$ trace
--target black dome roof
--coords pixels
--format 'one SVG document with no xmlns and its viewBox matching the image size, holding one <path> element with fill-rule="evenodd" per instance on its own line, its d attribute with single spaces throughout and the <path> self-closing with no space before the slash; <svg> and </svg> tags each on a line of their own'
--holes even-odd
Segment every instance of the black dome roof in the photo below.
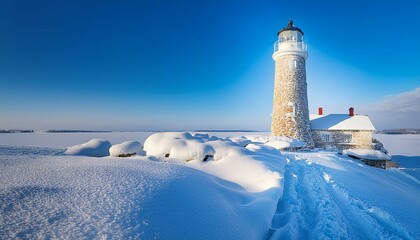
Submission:
<svg viewBox="0 0 420 240">
<path fill-rule="evenodd" d="M 304 35 L 303 31 L 300 28 L 293 26 L 293 20 L 289 20 L 288 25 L 284 28 L 282 29 L 278 32 L 278 36 L 281 32 L 285 31 L 294 30 L 294 31 L 298 31 L 303 35 Z"/>
</svg>

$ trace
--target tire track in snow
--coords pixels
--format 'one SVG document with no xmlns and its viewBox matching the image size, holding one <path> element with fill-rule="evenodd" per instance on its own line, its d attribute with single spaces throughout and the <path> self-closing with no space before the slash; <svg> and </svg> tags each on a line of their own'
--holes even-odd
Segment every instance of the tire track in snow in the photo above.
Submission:
<svg viewBox="0 0 420 240">
<path fill-rule="evenodd" d="M 272 220 L 272 225 L 267 237 L 269 239 L 323 239 L 327 238 L 338 239 L 412 239 L 409 233 L 387 213 L 376 207 L 370 207 L 364 202 L 349 195 L 346 190 L 338 186 L 334 181 L 331 176 L 326 173 L 323 167 L 313 162 L 309 159 L 300 157 L 299 154 L 284 154 L 287 158 L 287 163 L 284 176 L 284 189 L 283 198 L 279 201 L 276 212 Z"/>
</svg>

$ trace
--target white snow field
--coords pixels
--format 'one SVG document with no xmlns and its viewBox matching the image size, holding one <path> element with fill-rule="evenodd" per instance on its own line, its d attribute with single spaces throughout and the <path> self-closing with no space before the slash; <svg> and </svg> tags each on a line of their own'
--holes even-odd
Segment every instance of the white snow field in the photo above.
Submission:
<svg viewBox="0 0 420 240">
<path fill-rule="evenodd" d="M 79 239 L 120 238 L 145 239 L 420 239 L 420 179 L 406 173 L 405 168 L 385 170 L 367 166 L 349 157 L 326 151 L 304 152 L 281 152 L 266 144 L 271 139 L 266 136 L 240 137 L 249 133 L 231 133 L 216 133 L 221 139 L 200 133 L 159 133 L 146 140 L 153 133 L 81 133 L 59 134 L 55 133 L 11 134 L 0 134 L 0 239 L 66 238 Z M 143 143 L 147 156 L 117 157 L 64 156 L 65 147 L 79 144 L 96 138 L 105 139 L 115 144 L 127 141 L 138 141 Z M 420 153 L 412 151 L 418 144 L 420 136 L 404 143 L 412 145 L 410 156 L 419 157 Z M 401 148 L 395 147 L 394 151 L 401 156 L 407 156 Z M 394 158 L 393 149 L 383 140 L 384 144 Z M 292 141 L 285 140 L 280 146 L 288 145 Z M 418 169 L 418 165 L 410 162 L 411 168 Z"/>
</svg>

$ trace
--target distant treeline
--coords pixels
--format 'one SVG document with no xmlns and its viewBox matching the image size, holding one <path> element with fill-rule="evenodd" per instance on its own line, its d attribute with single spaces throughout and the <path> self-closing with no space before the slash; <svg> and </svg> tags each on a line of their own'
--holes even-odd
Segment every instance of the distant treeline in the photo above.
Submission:
<svg viewBox="0 0 420 240">
<path fill-rule="evenodd" d="M 32 133 L 35 131 L 31 130 L 0 130 L 0 133 Z"/>
<path fill-rule="evenodd" d="M 96 133 L 109 132 L 113 132 L 111 131 L 103 131 L 85 130 L 46 130 L 48 131 L 43 131 L 41 132 L 50 133 Z M 17 129 L 7 130 L 1 130 L 0 128 L 0 133 L 33 133 L 36 131 L 32 130 L 21 130 Z"/>
<path fill-rule="evenodd" d="M 102 131 L 86 130 L 48 130 L 44 132 L 49 133 L 95 133 L 100 132 L 98 133 L 105 132 L 113 132 L 111 131 Z"/>
<path fill-rule="evenodd" d="M 383 134 L 420 134 L 420 129 L 386 129 L 382 130 L 376 132 L 378 133 Z"/>
<path fill-rule="evenodd" d="M 107 131 L 87 130 L 69 130 L 61 129 L 56 130 L 54 129 L 52 130 L 41 131 L 37 131 L 35 132 L 54 133 L 103 133 L 114 132 L 112 131 Z M 191 132 L 262 132 L 264 131 L 248 130 L 208 130 L 204 129 L 202 130 L 194 130 Z M 36 131 L 32 130 L 21 130 L 17 129 L 7 130 L 1 130 L 0 128 L 0 133 L 33 133 Z M 144 132 L 142 131 L 121 131 L 124 132 Z M 152 132 L 162 132 L 160 131 L 149 131 Z M 146 132 L 150 132 L 148 131 L 143 131 Z M 179 131 L 182 132 L 184 131 Z"/>
</svg>

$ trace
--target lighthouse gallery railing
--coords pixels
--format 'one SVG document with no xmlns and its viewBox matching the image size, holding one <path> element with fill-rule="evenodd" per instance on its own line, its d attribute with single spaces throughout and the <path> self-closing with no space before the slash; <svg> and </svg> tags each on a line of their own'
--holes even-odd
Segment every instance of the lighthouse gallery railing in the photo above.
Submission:
<svg viewBox="0 0 420 240">
<path fill-rule="evenodd" d="M 276 41 L 274 44 L 274 52 L 276 52 L 280 50 L 298 50 L 307 51 L 307 46 L 302 40 L 301 42 L 295 41 L 281 41 L 283 42 Z"/>
</svg>

